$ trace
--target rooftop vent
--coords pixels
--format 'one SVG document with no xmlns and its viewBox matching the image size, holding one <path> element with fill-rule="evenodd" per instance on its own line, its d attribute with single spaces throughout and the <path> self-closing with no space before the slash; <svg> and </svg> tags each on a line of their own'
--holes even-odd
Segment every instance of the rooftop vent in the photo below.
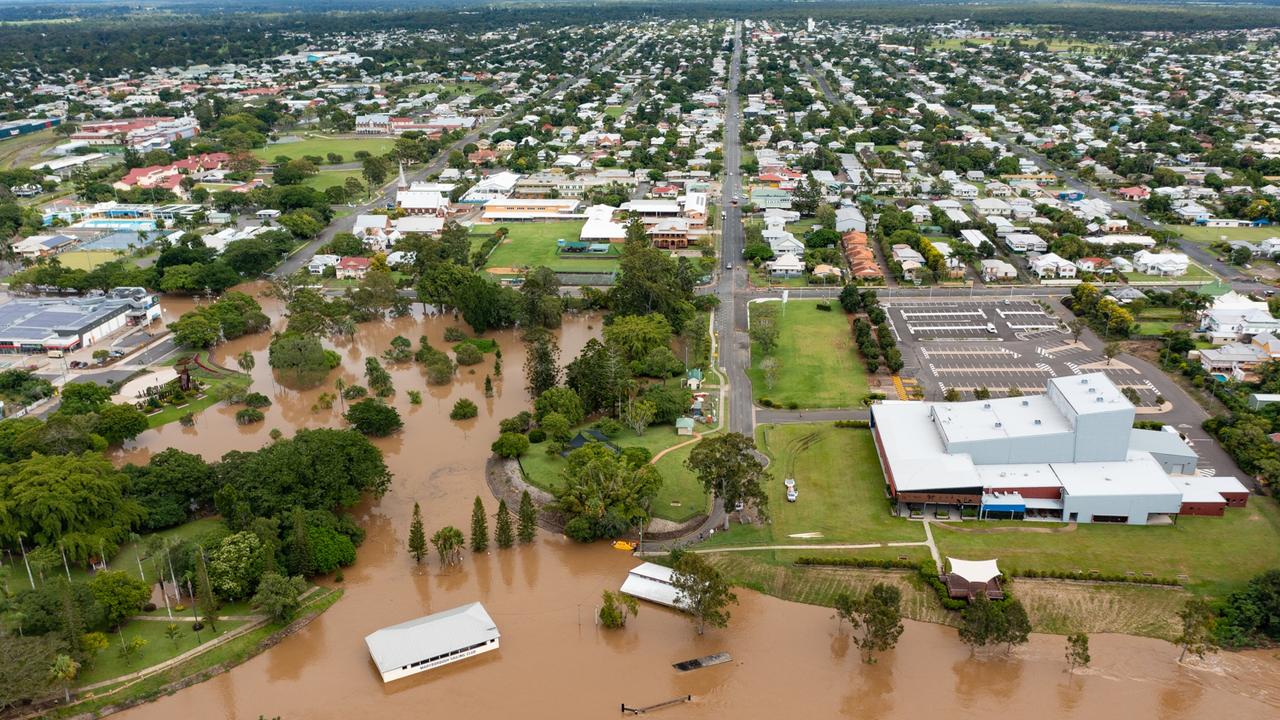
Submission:
<svg viewBox="0 0 1280 720">
<path fill-rule="evenodd" d="M 1105 402 L 1105 398 L 1104 398 L 1100 396 L 1096 398 L 1096 403 L 1101 403 Z"/>
<path fill-rule="evenodd" d="M 991 408 L 991 404 L 989 403 L 984 403 L 983 408 L 985 409 L 989 409 Z"/>
<path fill-rule="evenodd" d="M 1080 384 L 1085 385 L 1089 384 L 1088 383 L 1088 378 L 1083 378 L 1082 376 L 1080 383 Z"/>
<path fill-rule="evenodd" d="M 994 425 L 995 428 L 1001 428 L 1002 426 L 1002 422 L 997 421 Z"/>
<path fill-rule="evenodd" d="M 1092 394 L 1097 392 L 1097 388 L 1090 387 L 1088 390 L 1088 393 Z"/>
<path fill-rule="evenodd" d="M 1029 404 L 1029 400 L 1025 399 L 1021 400 L 1021 405 L 1025 407 L 1030 405 Z"/>
<path fill-rule="evenodd" d="M 1041 419 L 1035 419 L 1034 422 L 1034 424 L 1038 426 L 1043 424 Z"/>
</svg>

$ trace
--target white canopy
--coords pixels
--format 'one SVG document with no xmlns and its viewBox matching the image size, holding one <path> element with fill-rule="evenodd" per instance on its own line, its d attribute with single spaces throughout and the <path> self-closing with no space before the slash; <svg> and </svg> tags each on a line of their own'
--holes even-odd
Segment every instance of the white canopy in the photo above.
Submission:
<svg viewBox="0 0 1280 720">
<path fill-rule="evenodd" d="M 948 562 L 951 568 L 951 573 L 958 576 L 971 583 L 986 583 L 1001 574 L 999 570 L 995 559 L 975 561 L 971 560 L 963 560 L 947 557 Z"/>
</svg>

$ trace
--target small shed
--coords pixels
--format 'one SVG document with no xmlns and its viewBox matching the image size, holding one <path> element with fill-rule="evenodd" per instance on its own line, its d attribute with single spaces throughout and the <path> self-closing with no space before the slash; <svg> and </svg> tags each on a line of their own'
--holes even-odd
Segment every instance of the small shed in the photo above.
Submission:
<svg viewBox="0 0 1280 720">
<path fill-rule="evenodd" d="M 999 580 L 1001 574 L 995 559 L 974 561 L 957 559 L 948 557 L 947 561 L 951 569 L 944 577 L 950 598 L 971 601 L 980 594 L 984 594 L 988 599 L 1003 599 L 1003 593 Z"/>
<path fill-rule="evenodd" d="M 688 436 L 694 434 L 694 422 L 693 418 L 685 417 L 676 418 L 675 426 L 677 435 L 683 435 Z"/>
</svg>

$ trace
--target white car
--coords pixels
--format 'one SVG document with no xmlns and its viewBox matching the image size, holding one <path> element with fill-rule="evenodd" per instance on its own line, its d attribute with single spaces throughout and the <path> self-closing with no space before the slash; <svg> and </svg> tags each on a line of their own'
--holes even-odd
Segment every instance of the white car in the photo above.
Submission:
<svg viewBox="0 0 1280 720">
<path fill-rule="evenodd" d="M 795 487 L 788 487 L 786 493 L 786 500 L 789 502 L 796 502 L 798 497 L 798 492 Z"/>
</svg>

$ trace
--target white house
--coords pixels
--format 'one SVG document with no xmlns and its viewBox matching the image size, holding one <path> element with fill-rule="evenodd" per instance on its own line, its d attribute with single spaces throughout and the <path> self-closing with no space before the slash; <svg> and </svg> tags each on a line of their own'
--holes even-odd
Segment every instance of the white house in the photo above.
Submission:
<svg viewBox="0 0 1280 720">
<path fill-rule="evenodd" d="M 1037 235 L 1030 233 L 1009 233 L 1005 238 L 1006 245 L 1012 252 L 1045 252 L 1048 246 L 1046 241 Z"/>
<path fill-rule="evenodd" d="M 1053 253 L 1046 253 L 1030 261 L 1031 270 L 1041 279 L 1052 278 L 1075 278 L 1077 269 L 1074 264 Z"/>
<path fill-rule="evenodd" d="M 1150 275 L 1157 275 L 1170 277 L 1185 275 L 1189 266 L 1189 260 L 1185 254 L 1172 252 L 1154 253 L 1145 250 L 1141 250 L 1133 255 L 1133 263 L 1137 272 Z"/>
</svg>

